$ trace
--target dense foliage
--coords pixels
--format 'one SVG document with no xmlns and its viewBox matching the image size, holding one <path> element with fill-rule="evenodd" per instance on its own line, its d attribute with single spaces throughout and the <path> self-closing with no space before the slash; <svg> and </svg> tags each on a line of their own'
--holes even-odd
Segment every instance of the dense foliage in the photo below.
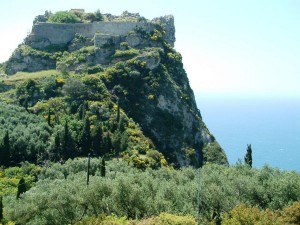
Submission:
<svg viewBox="0 0 300 225">
<path fill-rule="evenodd" d="M 37 153 L 34 146 L 27 150 L 25 155 L 21 153 L 14 159 L 16 163 L 25 160 L 33 162 L 47 160 L 64 160 L 78 156 L 85 156 L 89 153 L 99 156 L 104 155 L 122 157 L 126 160 L 132 162 L 139 168 L 150 166 L 154 168 L 166 164 L 165 157 L 171 162 L 176 162 L 174 152 L 169 149 L 174 139 L 181 139 L 185 142 L 177 147 L 184 152 L 186 160 L 195 165 L 196 149 L 202 149 L 201 145 L 195 145 L 191 134 L 182 132 L 183 127 L 182 119 L 179 115 L 175 116 L 167 110 L 161 110 L 157 108 L 159 93 L 170 92 L 168 94 L 180 99 L 193 110 L 197 110 L 189 97 L 191 90 L 185 82 L 181 60 L 181 56 L 168 46 L 161 48 L 156 47 L 148 48 L 142 51 L 127 46 L 127 50 L 116 50 L 111 60 L 121 60 L 109 67 L 94 66 L 88 67 L 86 64 L 89 57 L 95 54 L 94 46 L 84 47 L 72 52 L 52 53 L 34 50 L 29 47 L 24 46 L 19 49 L 24 54 L 44 54 L 48 57 L 56 58 L 58 68 L 62 73 L 55 72 L 46 74 L 45 72 L 25 75 L 19 78 L 7 78 L 5 83 L 10 90 L 0 93 L 0 99 L 16 103 L 24 107 L 27 111 L 43 117 L 47 123 L 48 136 L 42 139 L 48 146 L 42 146 Z M 227 164 L 226 156 L 216 141 L 203 147 L 204 161 Z M 156 70 L 150 70 L 147 65 L 148 59 L 163 63 L 157 65 Z M 77 75 L 69 71 L 74 68 L 81 63 L 85 64 Z M 13 125 L 9 125 L 10 142 L 14 142 Z M 154 129 L 164 139 L 158 140 L 150 129 Z M 151 115 L 151 124 L 145 124 L 145 115 Z M 32 138 L 28 143 L 39 143 Z M 144 125 L 143 129 L 136 123 Z M 22 125 L 22 120 L 16 122 Z M 205 124 L 201 124 L 205 130 Z M 12 152 L 17 152 L 13 148 Z"/>
<path fill-rule="evenodd" d="M 198 175 L 200 175 L 200 204 L 202 224 L 230 224 L 234 225 L 251 224 L 299 224 L 300 194 L 300 173 L 283 171 L 266 166 L 261 169 L 252 169 L 252 145 L 248 146 L 244 164 L 229 167 L 225 153 L 205 126 L 196 105 L 182 62 L 182 57 L 164 39 L 165 32 L 159 24 L 154 31 L 148 32 L 138 27 L 129 33 L 128 43 L 115 37 L 101 41 L 101 46 L 94 45 L 94 39 L 102 37 L 98 32 L 94 38 L 77 34 L 67 46 L 48 45 L 43 49 L 35 49 L 26 44 L 20 45 L 8 62 L 0 65 L 0 73 L 14 74 L 20 69 L 15 63 L 28 72 L 45 69 L 36 73 L 21 73 L 11 76 L 1 74 L 0 81 L 0 222 L 8 224 L 134 224 L 162 225 L 169 224 L 196 224 L 198 201 Z M 79 11 L 47 13 L 36 21 L 59 23 L 97 22 L 105 19 L 100 12 L 86 13 Z M 205 165 L 200 169 L 186 167 L 176 170 L 178 165 Z M 147 21 L 139 16 L 133 19 Z M 136 43 L 129 45 L 130 39 Z M 195 139 L 198 134 L 201 138 Z"/>
<path fill-rule="evenodd" d="M 63 90 L 67 93 L 68 99 L 67 104 L 63 103 L 59 98 L 55 99 L 51 98 L 47 101 L 38 103 L 33 110 L 40 113 L 44 113 L 46 120 L 29 113 L 23 108 L 3 103 L 0 103 L 0 136 L 3 140 L 0 144 L 1 164 L 5 166 L 18 163 L 24 160 L 41 163 L 45 160 L 66 160 L 78 156 L 86 156 L 91 153 L 97 156 L 121 156 L 129 162 L 140 168 L 145 168 L 148 166 L 156 168 L 166 164 L 163 155 L 155 150 L 151 141 L 144 136 L 138 125 L 130 119 L 112 102 L 87 102 L 83 101 L 76 110 L 74 115 L 69 116 L 63 113 L 67 110 L 72 110 L 74 98 L 80 98 L 84 91 L 84 83 L 76 79 L 67 80 Z M 68 88 L 68 82 L 73 82 Z M 145 156 L 139 158 L 140 154 Z"/>
<path fill-rule="evenodd" d="M 71 23 L 88 22 L 88 23 L 101 21 L 103 20 L 103 16 L 100 11 L 99 8 L 96 12 L 92 13 L 87 13 L 79 11 L 74 10 L 68 11 L 60 11 L 53 14 L 50 12 L 51 13 L 47 13 L 43 16 L 48 21 L 46 22 L 57 23 Z"/>
<path fill-rule="evenodd" d="M 94 38 L 88 37 L 82 34 L 76 34 L 69 44 L 64 46 L 48 45 L 43 49 L 26 42 L 18 47 L 7 64 L 6 74 L 14 74 L 18 69 L 17 64 L 22 64 L 22 70 L 30 72 L 43 69 L 56 68 L 56 73 L 46 75 L 46 70 L 36 74 L 28 73 L 21 76 L 15 75 L 7 77 L 0 85 L 0 100 L 20 105 L 31 113 L 37 114 L 45 119 L 49 127 L 49 137 L 45 139 L 47 146 L 39 151 L 39 155 L 30 149 L 27 153 L 37 154 L 29 156 L 21 154 L 22 160 L 40 163 L 45 160 L 62 161 L 79 156 L 86 156 L 90 153 L 96 156 L 120 157 L 143 169 L 147 167 L 157 168 L 170 162 L 176 167 L 187 165 L 195 165 L 210 162 L 228 165 L 225 153 L 201 120 L 201 116 L 198 110 L 183 67 L 181 55 L 170 46 L 164 38 L 166 33 L 161 25 L 157 24 L 152 31 L 147 31 L 138 26 L 127 34 L 130 39 L 107 36 L 103 37 L 97 31 Z M 85 13 L 80 10 L 66 12 L 48 13 L 36 19 L 43 19 L 48 18 L 49 22 L 69 23 L 78 21 L 85 22 L 99 21 L 103 19 L 99 10 L 94 13 Z M 15 159 L 16 163 L 21 161 L 20 157 Z M 140 44 L 132 44 L 132 37 L 135 42 Z M 9 129 L 8 136 L 12 137 Z"/>
<path fill-rule="evenodd" d="M 71 224 L 103 215 L 113 215 L 134 219 L 141 219 L 154 216 L 164 212 L 181 215 L 192 215 L 196 219 L 197 205 L 197 170 L 188 167 L 177 170 L 169 168 L 162 168 L 157 170 L 147 169 L 143 172 L 129 165 L 123 161 L 108 161 L 106 167 L 106 177 L 101 177 L 101 159 L 93 158 L 91 162 L 90 169 L 91 176 L 89 186 L 86 186 L 86 175 L 87 159 L 68 160 L 65 164 L 54 164 L 49 167 L 44 167 L 39 174 L 39 180 L 34 187 L 23 194 L 18 201 L 15 196 L 6 196 L 3 201 L 4 207 L 4 214 L 6 219 L 15 221 L 20 224 Z M 287 172 L 267 167 L 260 169 L 252 169 L 248 166 L 240 165 L 229 167 L 208 164 L 201 169 L 200 177 L 201 181 L 200 197 L 201 201 L 201 219 L 204 224 L 211 222 L 218 223 L 223 220 L 224 224 L 244 224 L 242 223 L 230 223 L 230 221 L 243 221 L 237 216 L 245 210 L 244 218 L 250 221 L 251 215 L 257 221 L 263 221 L 267 218 L 287 219 L 287 214 L 290 218 L 297 217 L 297 203 L 292 203 L 300 200 L 300 175 L 295 172 Z M 277 214 L 277 210 L 283 210 L 281 214 Z"/>
<path fill-rule="evenodd" d="M 51 128 L 46 124 L 45 120 L 35 115 L 30 114 L 23 108 L 16 106 L 10 105 L 0 102 L 0 151 L 1 159 L 0 161 L 2 165 L 6 165 L 18 163 L 25 159 L 30 161 L 35 162 L 40 158 L 43 158 L 49 148 L 49 141 L 51 134 Z"/>
<path fill-rule="evenodd" d="M 60 11 L 53 14 L 52 14 L 49 16 L 48 21 L 54 23 L 75 23 L 80 22 L 80 18 L 79 17 L 75 15 L 75 13 L 67 11 Z"/>
</svg>

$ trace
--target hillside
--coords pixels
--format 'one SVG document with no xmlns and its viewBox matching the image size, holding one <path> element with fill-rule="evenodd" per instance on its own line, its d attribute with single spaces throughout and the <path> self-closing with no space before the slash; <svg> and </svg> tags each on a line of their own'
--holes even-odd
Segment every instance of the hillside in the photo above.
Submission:
<svg viewBox="0 0 300 225">
<path fill-rule="evenodd" d="M 240 160 L 234 165 L 229 166 L 224 152 L 203 122 L 185 71 L 183 67 L 181 54 L 174 50 L 175 32 L 173 15 L 149 20 L 139 15 L 125 12 L 119 17 L 98 12 L 90 13 L 78 10 L 53 13 L 48 12 L 35 18 L 32 31 L 17 48 L 8 61 L 0 66 L 0 225 L 30 224 L 35 225 L 88 225 L 92 224 L 139 225 L 193 225 L 197 224 L 218 225 L 262 224 L 267 225 L 300 224 L 300 174 L 293 171 L 283 171 L 266 165 L 262 168 L 252 168 L 251 145 L 247 150 L 248 156 L 243 164 Z"/>
<path fill-rule="evenodd" d="M 3 69 L 7 76 L 3 76 L 0 86 L 0 99 L 5 102 L 20 105 L 29 112 L 44 118 L 52 130 L 47 151 L 40 160 L 52 159 L 65 160 L 70 157 L 85 156 L 89 153 L 96 155 L 106 155 L 110 157 L 120 157 L 134 163 L 137 167 L 160 166 L 166 161 L 176 166 L 194 165 L 205 162 L 228 164 L 224 152 L 204 124 L 196 104 L 195 99 L 182 63 L 181 55 L 174 50 L 175 33 L 174 18 L 169 16 L 148 20 L 138 15 L 126 12 L 119 16 L 103 15 L 95 21 L 87 20 L 87 14 L 77 14 L 74 21 L 61 20 L 72 13 L 61 13 L 40 15 L 35 19 L 32 31 L 18 47 L 7 62 L 3 64 Z M 61 150 L 68 140 L 70 149 Z M 69 133 L 70 138 L 65 136 L 64 132 Z"/>
</svg>

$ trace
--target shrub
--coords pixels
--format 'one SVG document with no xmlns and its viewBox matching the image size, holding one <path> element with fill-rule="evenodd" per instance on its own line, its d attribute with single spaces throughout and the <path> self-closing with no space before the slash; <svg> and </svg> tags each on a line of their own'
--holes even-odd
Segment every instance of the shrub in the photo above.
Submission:
<svg viewBox="0 0 300 225">
<path fill-rule="evenodd" d="M 139 50 L 131 48 L 132 49 L 124 50 L 116 50 L 115 54 L 111 57 L 114 58 L 124 58 L 122 59 L 127 58 L 125 59 L 133 58 L 133 57 L 138 55 L 139 54 Z"/>
<path fill-rule="evenodd" d="M 252 225 L 278 225 L 282 224 L 277 214 L 267 209 L 267 210 L 260 211 L 259 208 L 255 207 L 250 207 L 243 204 L 238 206 L 233 209 L 228 213 L 225 214 L 222 221 L 222 225 L 242 225 L 247 224 Z"/>
<path fill-rule="evenodd" d="M 295 225 L 300 224 L 300 202 L 298 201 L 296 202 L 294 202 L 291 206 L 284 209 L 283 212 L 283 216 L 282 214 L 283 221 L 287 224 Z"/>
<path fill-rule="evenodd" d="M 104 70 L 100 65 L 97 65 L 90 67 L 87 69 L 87 71 L 88 74 L 93 74 L 101 72 L 105 71 Z"/>
<path fill-rule="evenodd" d="M 80 18 L 73 13 L 73 12 L 64 11 L 60 11 L 53 14 L 49 16 L 48 22 L 57 23 L 76 23 L 80 22 Z"/>
</svg>

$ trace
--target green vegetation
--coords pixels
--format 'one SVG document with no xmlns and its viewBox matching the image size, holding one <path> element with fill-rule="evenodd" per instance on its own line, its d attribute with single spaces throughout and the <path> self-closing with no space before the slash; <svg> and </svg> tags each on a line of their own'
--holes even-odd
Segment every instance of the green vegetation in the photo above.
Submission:
<svg viewBox="0 0 300 225">
<path fill-rule="evenodd" d="M 103 17 L 99 9 L 94 13 L 84 13 L 82 16 L 83 19 L 87 22 L 95 22 L 102 21 L 103 19 Z"/>
<path fill-rule="evenodd" d="M 139 50 L 131 48 L 127 50 L 116 50 L 115 54 L 111 57 L 114 58 L 129 59 L 135 57 L 133 56 L 137 56 L 139 54 Z"/>
<path fill-rule="evenodd" d="M 67 11 L 60 11 L 53 14 L 51 14 L 48 19 L 48 22 L 57 23 L 76 23 L 80 22 L 80 18 L 79 17 L 75 15 L 75 13 Z"/>
<path fill-rule="evenodd" d="M 105 178 L 102 174 L 103 159 L 91 158 L 90 165 L 90 179 L 88 188 L 86 184 L 87 158 L 68 160 L 65 164 L 57 163 L 48 165 L 42 168 L 38 174 L 38 179 L 33 188 L 27 190 L 17 201 L 15 195 L 5 195 L 3 199 L 4 211 L 4 218 L 19 224 L 87 224 L 94 221 L 100 224 L 111 220 L 121 224 L 132 224 L 135 219 L 142 220 L 150 224 L 165 224 L 167 220 L 171 224 L 195 224 L 197 209 L 197 170 L 189 167 L 178 170 L 165 167 L 155 170 L 149 168 L 142 171 L 129 165 L 123 160 L 116 160 L 107 161 Z M 245 224 L 245 220 L 252 224 L 270 224 L 293 224 L 297 224 L 297 219 L 299 215 L 300 185 L 300 174 L 295 172 L 288 172 L 266 167 L 259 169 L 252 169 L 245 165 L 239 165 L 228 167 L 211 164 L 206 164 L 201 170 L 201 218 L 202 224 L 212 224 L 216 223 L 229 224 Z M 266 221 L 290 221 L 285 223 L 266 223 Z M 31 169 L 26 172 L 33 174 L 37 170 Z M 7 168 L 4 174 L 8 174 Z"/>
<path fill-rule="evenodd" d="M 107 224 L 122 225 L 141 225 L 139 224 L 148 225 L 164 225 L 168 224 L 177 225 L 195 225 L 196 223 L 195 219 L 191 216 L 182 216 L 166 213 L 161 213 L 160 215 L 151 217 L 151 218 L 140 220 L 134 220 L 126 219 L 126 217 L 123 217 L 119 218 L 116 216 L 104 216 L 99 218 L 91 217 L 82 221 L 76 223 L 76 225 L 82 225 L 99 224 L 103 225 Z"/>
<path fill-rule="evenodd" d="M 9 195 L 13 196 L 17 196 L 18 185 L 20 181 L 21 178 L 24 178 L 26 186 L 26 190 L 30 189 L 34 184 L 37 180 L 37 177 L 40 171 L 41 167 L 37 166 L 34 165 L 27 162 L 22 162 L 20 167 L 9 167 L 5 169 L 2 167 L 0 167 L 0 196 L 5 196 Z"/>
<path fill-rule="evenodd" d="M 1 75 L 0 86 L 0 221 L 5 224 L 126 224 L 130 225 L 139 224 L 159 225 L 172 224 L 196 224 L 198 204 L 197 193 L 197 174 L 200 169 L 200 196 L 201 224 L 217 225 L 222 224 L 299 224 L 300 173 L 283 171 L 266 166 L 261 169 L 252 168 L 252 145 L 248 145 L 244 164 L 229 166 L 224 152 L 206 127 L 197 108 L 182 62 L 182 56 L 164 41 L 165 32 L 159 24 L 151 33 L 137 27 L 132 33 L 132 41 L 139 43 L 134 47 L 116 38 L 100 47 L 95 47 L 92 38 L 77 34 L 68 46 L 51 46 L 42 51 L 23 44 L 19 46 L 11 60 L 19 61 L 20 65 L 29 64 L 24 70 L 30 71 L 33 65 L 58 70 L 46 70 L 34 73 L 20 72 L 11 76 Z M 67 12 L 47 13 L 48 22 L 66 23 L 102 21 L 103 17 L 99 10 L 95 13 Z M 14 73 L 13 64 L 5 63 L 0 66 L 2 70 Z M 126 16 L 136 21 L 139 17 L 126 12 Z"/>
<path fill-rule="evenodd" d="M 56 23 L 83 23 L 81 22 L 89 23 L 101 21 L 103 21 L 103 16 L 100 11 L 99 8 L 96 12 L 92 13 L 87 13 L 76 11 L 60 11 L 53 14 L 52 13 L 44 15 L 47 20 L 47 22 Z"/>
<path fill-rule="evenodd" d="M 24 178 L 22 177 L 19 182 L 18 184 L 17 199 L 19 199 L 23 193 L 24 194 L 26 191 L 26 184 Z"/>
<path fill-rule="evenodd" d="M 51 135 L 51 129 L 46 123 L 43 119 L 35 115 L 30 114 L 23 108 L 7 104 L 0 102 L 0 137 L 4 139 L 1 145 L 1 153 L 4 154 L 6 159 L 9 158 L 9 161 L 1 162 L 5 165 L 17 164 L 25 159 L 34 162 L 43 158 L 47 155 L 48 143 L 49 139 Z"/>
<path fill-rule="evenodd" d="M 178 95 L 189 109 L 198 119 L 196 105 L 190 97 L 191 90 L 187 84 L 186 75 L 183 69 L 180 55 L 170 48 L 150 47 L 139 50 L 127 46 L 125 50 L 116 50 L 111 60 L 120 61 L 109 66 L 93 65 L 91 60 L 96 54 L 94 46 L 86 46 L 71 52 L 62 52 L 51 53 L 35 50 L 27 46 L 21 46 L 22 54 L 34 55 L 44 57 L 51 57 L 57 60 L 57 69 L 61 71 L 44 71 L 33 73 L 18 73 L 3 80 L 4 91 L 0 95 L 0 99 L 9 103 L 16 103 L 22 106 L 29 112 L 42 116 L 49 127 L 50 125 L 49 137 L 44 140 L 49 144 L 39 151 L 39 157 L 19 156 L 31 162 L 43 161 L 48 159 L 56 161 L 61 159 L 66 160 L 78 156 L 86 156 L 90 150 L 95 155 L 105 155 L 121 157 L 135 164 L 138 168 L 157 167 L 167 164 L 165 157 L 169 158 L 169 162 L 177 161 L 173 153 L 165 143 L 173 144 L 173 139 L 182 139 L 182 146 L 176 147 L 186 152 L 185 159 L 192 164 L 196 163 L 195 158 L 196 150 L 205 147 L 204 161 L 227 164 L 226 156 L 220 146 L 215 142 L 205 146 L 195 145 L 192 136 L 184 137 L 182 119 L 168 110 L 161 110 L 156 107 L 159 96 L 166 96 L 175 102 Z M 84 141 L 83 131 L 86 117 L 90 122 L 90 128 L 88 141 Z M 145 115 L 157 119 L 151 119 L 151 124 L 145 125 Z M 95 133 L 99 126 L 102 131 L 101 138 Z M 65 134 L 67 121 L 69 136 L 67 140 Z M 152 133 L 157 133 L 164 139 L 159 139 Z M 68 151 L 64 146 L 71 146 Z M 144 124 L 142 128 L 137 123 Z M 148 69 L 152 65 L 154 69 Z M 75 75 L 73 70 L 77 70 Z M 85 149 L 86 146 L 91 150 Z M 90 140 L 90 144 L 86 145 Z"/>
<path fill-rule="evenodd" d="M 14 76 L 7 78 L 3 78 L 0 88 L 0 100 L 22 106 L 30 113 L 34 113 L 43 118 L 51 130 L 47 139 L 48 145 L 36 159 L 23 157 L 27 161 L 34 162 L 48 160 L 65 160 L 78 156 L 85 156 L 90 152 L 95 155 L 105 155 L 109 158 L 120 157 L 144 169 L 149 166 L 154 169 L 172 162 L 174 166 L 191 165 L 196 165 L 196 154 L 200 153 L 201 161 L 228 164 L 224 152 L 201 121 L 201 117 L 199 113 L 183 67 L 181 55 L 165 42 L 163 26 L 157 24 L 151 32 L 138 27 L 132 31 L 132 41 L 138 45 L 133 47 L 123 40 L 116 36 L 109 37 L 107 42 L 100 46 L 95 45 L 95 38 L 87 37 L 83 34 L 76 34 L 73 40 L 65 46 L 55 46 L 47 42 L 33 44 L 29 41 L 19 46 L 6 67 L 7 74 L 14 74 L 18 67 L 14 63 L 18 64 L 25 71 L 33 71 L 37 69 L 57 69 L 56 73 L 48 74 L 44 71 L 34 74 L 25 74 L 18 79 Z M 48 13 L 38 18 L 43 20 L 48 17 L 48 22 L 58 22 L 67 23 L 76 21 L 87 22 L 101 21 L 103 17 L 99 10 L 94 13 L 85 13 L 80 11 Z M 140 15 L 124 12 L 123 18 L 131 17 L 136 20 Z M 208 133 L 208 140 L 202 143 L 206 138 L 200 136 Z M 85 124 L 88 119 L 90 128 Z M 206 154 L 202 154 L 205 147 Z"/>
<path fill-rule="evenodd" d="M 116 104 L 111 101 L 110 96 L 105 86 L 97 76 L 93 75 L 84 76 L 82 79 L 74 77 L 65 78 L 52 76 L 42 77 L 36 81 L 31 79 L 25 80 L 17 80 L 17 88 L 15 94 L 17 100 L 24 108 L 1 103 L 0 132 L 0 137 L 4 137 L 6 132 L 9 136 L 10 149 L 4 146 L 7 141 L 0 145 L 0 152 L 4 157 L 0 158 L 3 160 L 2 165 L 8 165 L 18 163 L 24 160 L 41 163 L 44 160 L 56 160 L 72 158 L 76 156 L 86 156 L 90 152 L 96 155 L 106 155 L 111 157 L 116 156 L 121 157 L 141 168 L 149 166 L 156 167 L 166 164 L 163 155 L 156 151 L 152 142 L 144 136 L 139 126 L 126 116 L 126 115 Z M 14 159 L 11 163 L 5 159 L 9 158 Z M 154 151 L 158 153 L 152 155 L 147 153 Z M 33 112 L 41 116 L 30 114 L 27 111 Z"/>
<path fill-rule="evenodd" d="M 252 151 L 251 144 L 249 145 L 247 145 L 247 150 L 246 154 L 244 158 L 245 164 L 250 165 L 248 166 L 252 167 Z"/>
<path fill-rule="evenodd" d="M 70 53 L 66 51 L 63 52 L 62 56 L 58 58 L 57 63 L 57 69 L 61 71 L 62 73 L 66 74 L 70 71 L 75 69 L 78 65 L 82 64 L 87 63 L 87 58 L 90 56 L 95 54 L 95 47 L 93 46 L 89 46 L 87 47 L 83 47 L 76 51 Z"/>
</svg>

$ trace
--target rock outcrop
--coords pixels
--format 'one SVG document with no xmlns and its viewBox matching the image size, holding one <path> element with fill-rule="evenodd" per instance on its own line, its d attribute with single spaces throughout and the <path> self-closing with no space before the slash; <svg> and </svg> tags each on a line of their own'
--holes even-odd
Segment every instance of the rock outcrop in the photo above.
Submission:
<svg viewBox="0 0 300 225">
<path fill-rule="evenodd" d="M 137 14 L 132 14 L 125 12 L 125 17 L 130 19 L 123 21 L 118 17 L 106 14 L 106 21 L 90 23 L 66 24 L 59 24 L 44 22 L 36 20 L 31 33 L 12 55 L 6 66 L 6 74 L 13 74 L 19 71 L 25 71 L 29 72 L 50 69 L 57 69 L 65 73 L 72 71 L 81 74 L 88 73 L 99 66 L 98 71 L 103 71 L 99 76 L 103 83 L 113 96 L 119 100 L 120 105 L 124 112 L 141 126 L 142 130 L 154 143 L 157 149 L 171 162 L 178 166 L 191 165 L 196 165 L 205 161 L 228 164 L 226 157 L 222 149 L 206 127 L 202 120 L 200 112 L 197 108 L 194 95 L 183 67 L 181 55 L 174 50 L 175 34 L 174 20 L 173 16 L 167 16 L 154 19 L 150 21 L 143 19 Z"/>
</svg>

